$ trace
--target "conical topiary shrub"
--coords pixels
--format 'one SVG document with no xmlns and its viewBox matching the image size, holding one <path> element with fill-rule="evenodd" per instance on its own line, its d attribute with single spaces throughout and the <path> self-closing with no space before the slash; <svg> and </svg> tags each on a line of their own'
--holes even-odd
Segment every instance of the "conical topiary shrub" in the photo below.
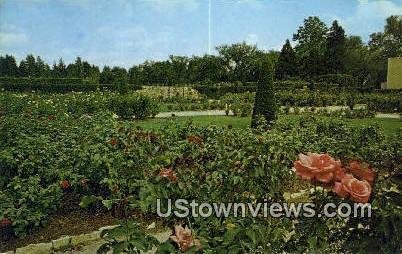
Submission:
<svg viewBox="0 0 402 254">
<path fill-rule="evenodd" d="M 275 97 L 273 81 L 273 74 L 274 76 L 273 65 L 269 59 L 263 58 L 255 62 L 254 67 L 254 74 L 258 80 L 257 83 L 254 106 L 253 110 L 251 127 L 256 128 L 258 124 L 260 116 L 264 118 L 268 125 L 272 123 L 276 118 L 276 113 L 277 107 Z"/>
</svg>

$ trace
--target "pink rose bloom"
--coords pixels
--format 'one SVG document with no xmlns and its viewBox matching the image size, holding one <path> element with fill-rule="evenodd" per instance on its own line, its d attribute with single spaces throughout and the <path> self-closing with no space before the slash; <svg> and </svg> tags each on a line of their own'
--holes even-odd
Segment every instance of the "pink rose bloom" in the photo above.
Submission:
<svg viewBox="0 0 402 254">
<path fill-rule="evenodd" d="M 187 225 L 184 229 L 181 225 L 178 225 L 174 227 L 175 235 L 169 237 L 172 241 L 176 242 L 179 247 L 181 252 L 186 252 L 189 248 L 193 246 L 197 246 L 197 248 L 201 248 L 201 244 L 199 240 L 194 238 L 190 229 L 187 228 Z"/>
<path fill-rule="evenodd" d="M 374 171 L 367 166 L 357 161 L 353 161 L 349 163 L 349 168 L 348 166 L 350 173 L 351 173 L 359 179 L 361 180 L 365 180 L 371 184 L 373 183 L 375 178 L 375 174 Z"/>
<path fill-rule="evenodd" d="M 172 182 L 176 182 L 177 181 L 177 177 L 176 174 L 172 168 L 164 168 L 166 169 L 162 169 L 158 175 L 164 178 L 166 178 L 170 181 Z"/>
<path fill-rule="evenodd" d="M 307 153 L 307 155 L 299 154 L 299 160 L 294 162 L 294 167 L 296 170 L 296 175 L 300 176 L 303 179 L 312 180 L 316 179 L 316 180 L 324 183 L 328 183 L 332 181 L 335 176 L 335 172 L 341 175 L 341 164 L 340 160 L 336 160 L 327 154 Z"/>
<path fill-rule="evenodd" d="M 339 182 L 335 182 L 335 184 L 333 188 L 333 191 L 339 196 L 344 198 L 349 197 L 353 201 L 359 203 L 367 203 L 370 197 L 371 193 L 371 187 L 369 183 L 365 180 L 359 180 L 355 178 L 351 175 L 350 174 L 346 174 L 344 178 Z"/>
</svg>

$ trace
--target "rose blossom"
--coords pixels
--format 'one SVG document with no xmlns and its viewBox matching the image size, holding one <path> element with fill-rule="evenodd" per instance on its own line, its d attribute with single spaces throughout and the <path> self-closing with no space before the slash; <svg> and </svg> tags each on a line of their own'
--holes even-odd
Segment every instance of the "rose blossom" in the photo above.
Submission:
<svg viewBox="0 0 402 254">
<path fill-rule="evenodd" d="M 374 182 L 375 175 L 373 170 L 369 168 L 366 165 L 366 167 L 361 163 L 357 161 L 353 161 L 349 163 L 349 168 L 348 166 L 350 173 L 351 173 L 359 179 L 361 180 L 365 180 L 371 184 Z"/>
<path fill-rule="evenodd" d="M 160 173 L 158 175 L 160 176 L 168 179 L 172 182 L 173 182 L 177 181 L 177 177 L 176 174 L 172 168 L 164 168 L 166 169 L 162 169 Z"/>
<path fill-rule="evenodd" d="M 187 228 L 187 225 L 184 229 L 181 225 L 178 225 L 174 227 L 175 235 L 171 236 L 170 237 L 171 240 L 177 243 L 181 251 L 182 252 L 188 251 L 187 250 L 191 247 L 196 245 L 198 249 L 201 245 L 201 244 L 199 240 L 194 238 L 190 229 Z"/>
<path fill-rule="evenodd" d="M 294 167 L 296 170 L 296 175 L 300 176 L 303 180 L 304 179 L 310 180 L 315 179 L 321 182 L 328 183 L 332 181 L 335 175 L 335 172 L 341 173 L 341 162 L 338 160 L 336 160 L 327 154 L 307 153 L 307 155 L 299 154 L 299 160 L 294 162 Z"/>
<path fill-rule="evenodd" d="M 346 174 L 344 178 L 339 182 L 335 182 L 335 184 L 333 188 L 333 191 L 339 196 L 345 198 L 349 196 L 352 201 L 360 203 L 367 203 L 370 197 L 371 193 L 371 187 L 369 183 L 365 180 L 361 181 L 355 178 L 350 174 Z"/>
</svg>

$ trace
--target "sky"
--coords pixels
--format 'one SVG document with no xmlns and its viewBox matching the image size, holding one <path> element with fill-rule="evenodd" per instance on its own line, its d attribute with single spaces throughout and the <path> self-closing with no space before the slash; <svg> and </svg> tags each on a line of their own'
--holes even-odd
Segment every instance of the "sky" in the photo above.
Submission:
<svg viewBox="0 0 402 254">
<path fill-rule="evenodd" d="M 41 56 L 49 65 L 61 57 L 69 64 L 78 56 L 92 63 L 100 66 L 104 65 L 130 67 L 148 60 L 160 60 L 167 59 L 169 55 L 202 55 L 208 53 L 209 41 L 209 0 L 0 0 L 0 54 L 11 54 L 20 60 L 30 53 Z M 335 18 L 345 28 L 347 35 L 359 35 L 367 42 L 371 33 L 382 31 L 387 17 L 391 15 L 402 15 L 402 0 L 211 0 L 211 45 L 213 49 L 218 45 L 235 43 L 244 41 L 265 50 L 280 50 L 286 39 L 290 39 L 307 16 L 319 16 L 329 27 Z"/>
</svg>

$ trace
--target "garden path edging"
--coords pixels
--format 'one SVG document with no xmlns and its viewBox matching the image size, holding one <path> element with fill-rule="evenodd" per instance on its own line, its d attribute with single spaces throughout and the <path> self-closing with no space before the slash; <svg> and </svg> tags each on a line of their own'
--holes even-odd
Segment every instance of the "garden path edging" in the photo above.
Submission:
<svg viewBox="0 0 402 254">
<path fill-rule="evenodd" d="M 103 243 L 104 243 L 100 235 L 103 230 L 107 229 L 111 229 L 119 225 L 114 225 L 112 226 L 108 226 L 102 227 L 97 230 L 90 233 L 83 234 L 74 236 L 63 236 L 59 238 L 46 243 L 42 243 L 32 244 L 19 248 L 14 251 L 9 251 L 2 254 L 43 254 L 64 253 L 65 250 L 75 249 L 77 246 L 82 248 L 76 251 L 74 250 L 67 253 L 92 253 L 93 249 L 99 247 Z M 153 233 L 152 235 L 157 238 L 161 243 L 167 240 L 171 234 L 171 230 L 165 230 L 158 233 Z M 91 246 L 91 250 L 84 248 L 87 246 Z M 149 252 L 147 253 L 154 253 L 156 249 Z"/>
</svg>

